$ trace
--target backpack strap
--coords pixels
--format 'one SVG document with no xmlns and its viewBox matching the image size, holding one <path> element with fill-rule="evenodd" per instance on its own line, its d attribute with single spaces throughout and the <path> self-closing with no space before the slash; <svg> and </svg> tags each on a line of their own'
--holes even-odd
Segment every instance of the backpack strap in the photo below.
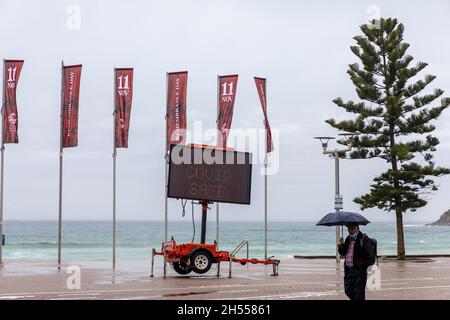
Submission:
<svg viewBox="0 0 450 320">
<path fill-rule="evenodd" d="M 362 233 L 362 236 L 360 240 L 360 247 L 363 248 L 363 244 L 364 242 L 363 241 L 365 237 L 369 237 L 366 235 L 368 234 Z"/>
</svg>

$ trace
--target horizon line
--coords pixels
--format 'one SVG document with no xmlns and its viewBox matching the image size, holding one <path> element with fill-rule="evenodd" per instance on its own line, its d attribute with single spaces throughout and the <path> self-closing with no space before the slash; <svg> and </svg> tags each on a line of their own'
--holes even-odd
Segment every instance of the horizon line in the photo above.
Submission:
<svg viewBox="0 0 450 320">
<path fill-rule="evenodd" d="M 45 222 L 58 222 L 58 219 L 8 219 L 2 221 L 5 222 L 9 221 L 12 222 L 28 221 Z M 112 220 L 106 219 L 67 219 L 62 222 L 112 222 Z M 166 220 L 146 219 L 118 219 L 115 221 L 130 222 L 163 222 Z M 314 223 L 318 222 L 314 220 L 267 220 L 273 222 L 297 222 Z M 221 221 L 226 222 L 259 222 L 264 223 L 264 220 L 227 220 L 221 219 Z M 370 222 L 373 223 L 396 223 L 395 220 L 382 220 Z M 410 221 L 409 223 L 405 223 L 402 225 L 406 225 L 414 223 L 430 223 L 431 219 L 426 221 Z M 192 223 L 191 219 L 188 220 L 174 219 L 167 222 L 187 222 Z M 210 220 L 206 223 L 215 223 L 216 220 Z"/>
</svg>

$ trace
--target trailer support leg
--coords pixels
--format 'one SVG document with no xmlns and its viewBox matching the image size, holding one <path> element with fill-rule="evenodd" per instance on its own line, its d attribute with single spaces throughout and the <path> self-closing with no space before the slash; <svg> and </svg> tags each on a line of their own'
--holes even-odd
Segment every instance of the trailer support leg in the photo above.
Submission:
<svg viewBox="0 0 450 320">
<path fill-rule="evenodd" d="M 273 266 L 273 272 L 272 276 L 278 276 L 278 263 L 274 263 Z"/>
<path fill-rule="evenodd" d="M 230 256 L 229 265 L 229 274 L 228 278 L 232 278 L 232 260 Z"/>
<path fill-rule="evenodd" d="M 206 201 L 204 201 L 201 203 L 202 207 L 202 214 L 201 233 L 201 239 L 200 243 L 203 244 L 205 244 L 206 238 L 206 226 L 207 218 L 208 202 Z"/>
</svg>

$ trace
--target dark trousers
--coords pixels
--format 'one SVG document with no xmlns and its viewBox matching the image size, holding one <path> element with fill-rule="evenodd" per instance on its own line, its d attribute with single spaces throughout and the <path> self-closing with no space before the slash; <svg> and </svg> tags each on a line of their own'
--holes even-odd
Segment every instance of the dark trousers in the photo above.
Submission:
<svg viewBox="0 0 450 320">
<path fill-rule="evenodd" d="M 352 300 L 358 301 L 365 300 L 365 291 L 367 279 L 367 273 L 365 268 L 361 269 L 351 268 L 345 267 L 344 286 L 346 295 Z"/>
</svg>

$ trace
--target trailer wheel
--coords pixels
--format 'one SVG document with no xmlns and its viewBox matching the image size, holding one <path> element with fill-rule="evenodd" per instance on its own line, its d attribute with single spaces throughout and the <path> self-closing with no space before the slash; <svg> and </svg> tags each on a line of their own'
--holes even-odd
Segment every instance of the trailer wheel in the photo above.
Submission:
<svg viewBox="0 0 450 320">
<path fill-rule="evenodd" d="M 197 273 L 200 274 L 206 273 L 211 267 L 213 260 L 212 254 L 207 250 L 203 249 L 199 248 L 201 249 L 196 249 L 191 252 L 190 259 L 190 265 L 192 266 L 192 270 Z"/>
<path fill-rule="evenodd" d="M 189 274 L 192 270 L 193 269 L 189 266 L 188 266 L 183 262 L 173 262 L 172 266 L 177 273 L 181 275 L 185 275 Z"/>
</svg>

